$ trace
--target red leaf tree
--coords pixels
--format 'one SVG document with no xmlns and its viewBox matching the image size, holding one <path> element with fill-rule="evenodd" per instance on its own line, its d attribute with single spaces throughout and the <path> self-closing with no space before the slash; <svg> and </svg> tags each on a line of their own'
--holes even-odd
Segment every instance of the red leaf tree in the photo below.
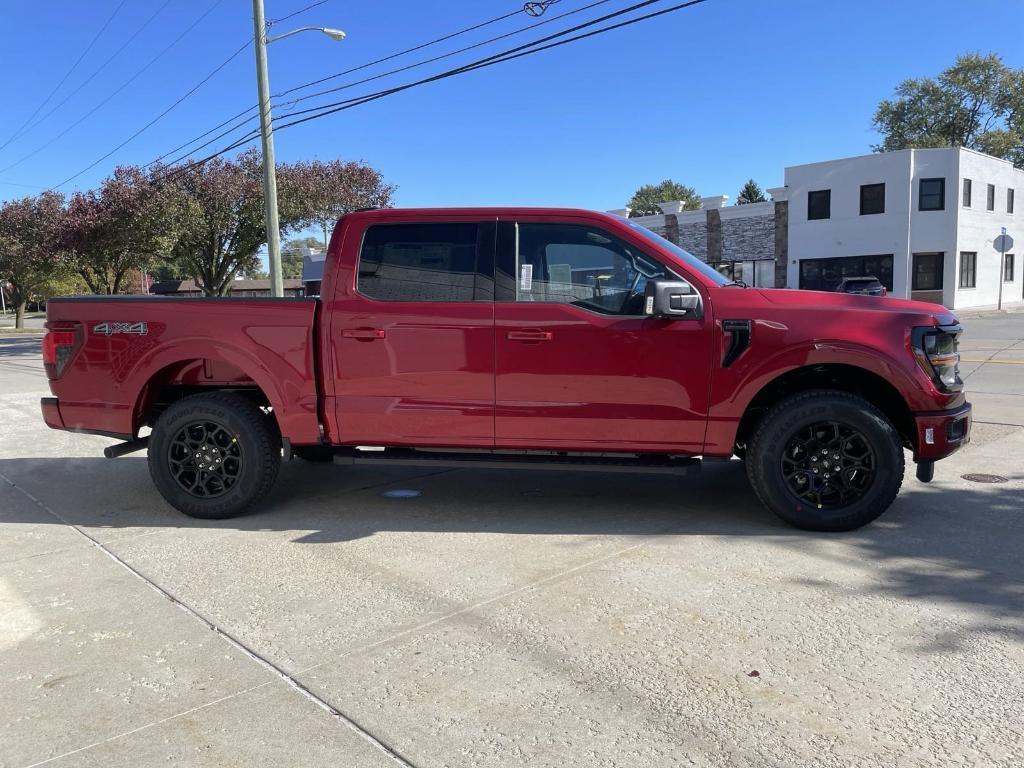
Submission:
<svg viewBox="0 0 1024 768">
<path fill-rule="evenodd" d="M 59 193 L 47 191 L 40 194 L 6 202 L 0 205 L 0 279 L 10 284 L 10 295 L 16 311 L 16 328 L 23 328 L 26 305 L 31 295 L 46 282 L 66 274 L 69 268 L 69 260 L 62 246 L 61 235 L 65 219 L 64 197 Z"/>
<path fill-rule="evenodd" d="M 182 273 L 191 275 L 207 296 L 226 295 L 236 274 L 258 268 L 258 251 L 267 241 L 262 188 L 262 161 L 256 150 L 250 150 L 231 160 L 217 158 L 183 172 L 154 171 L 157 178 L 163 175 L 176 198 L 177 238 L 172 254 Z M 379 172 L 364 163 L 336 161 L 314 161 L 277 165 L 279 216 L 282 235 L 331 219 L 358 208 L 389 206 L 394 188 L 384 182 Z"/>
<path fill-rule="evenodd" d="M 113 174 L 102 183 L 99 189 L 74 194 L 69 203 L 63 237 L 64 244 L 73 257 L 74 267 L 94 294 L 115 294 L 123 292 L 133 271 L 146 270 L 170 255 L 176 238 L 174 196 L 138 167 L 117 167 Z"/>
</svg>

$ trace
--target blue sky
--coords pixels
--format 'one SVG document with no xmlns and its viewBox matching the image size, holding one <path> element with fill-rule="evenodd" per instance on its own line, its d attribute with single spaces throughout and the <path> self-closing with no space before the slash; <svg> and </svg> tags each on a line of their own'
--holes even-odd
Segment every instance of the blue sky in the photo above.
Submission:
<svg viewBox="0 0 1024 768">
<path fill-rule="evenodd" d="M 935 74 L 965 51 L 1000 52 L 1011 66 L 1024 66 L 1024 49 L 1009 43 L 1024 30 L 1024 2 L 780 1 L 709 0 L 705 4 L 531 57 L 419 88 L 277 134 L 278 161 L 314 158 L 363 159 L 398 186 L 398 205 L 518 204 L 567 205 L 604 209 L 622 206 L 638 185 L 669 177 L 696 187 L 701 195 L 728 194 L 732 199 L 749 176 L 768 188 L 782 183 L 783 166 L 867 152 L 876 138 L 869 122 L 875 105 L 903 78 Z M 0 175 L 0 200 L 20 196 L 61 181 L 105 154 L 186 92 L 253 34 L 249 0 L 221 0 L 208 17 L 117 97 L 45 150 Z M 342 44 L 309 33 L 269 46 L 272 92 L 363 63 L 520 7 L 514 0 L 447 0 L 441 3 L 405 0 L 329 1 L 278 26 L 276 33 L 304 24 L 337 26 L 349 33 Z M 93 0 L 87 3 L 5 3 L 5 41 L 0 52 L 5 98 L 0 123 L 0 144 L 18 128 L 53 88 L 121 0 Z M 71 98 L 39 126 L 0 151 L 0 169 L 20 159 L 85 114 L 215 4 L 215 0 L 173 0 L 113 63 L 83 87 L 80 83 L 152 14 L 165 0 L 129 0 L 44 112 L 71 93 Z M 93 186 L 120 163 L 145 163 L 255 102 L 254 62 L 251 47 L 152 128 L 61 191 Z M 399 60 L 411 63 L 531 22 L 521 14 L 502 23 Z M 517 43 L 629 4 L 613 1 L 504 43 Z M 291 13 L 314 0 L 267 0 L 268 19 Z M 438 70 L 438 64 L 341 94 L 339 98 Z M 546 11 L 548 17 L 581 7 L 589 0 L 561 0 Z M 500 49 L 493 46 L 453 60 L 457 62 Z"/>
</svg>

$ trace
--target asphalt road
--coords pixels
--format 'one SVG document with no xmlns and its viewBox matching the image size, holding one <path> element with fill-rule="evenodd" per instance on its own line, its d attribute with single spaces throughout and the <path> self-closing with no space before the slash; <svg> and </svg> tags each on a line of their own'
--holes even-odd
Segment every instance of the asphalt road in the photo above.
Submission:
<svg viewBox="0 0 1024 768">
<path fill-rule="evenodd" d="M 698 478 L 685 480 L 517 472 L 376 470 L 289 463 L 269 501 L 257 514 L 231 521 L 194 521 L 168 509 L 151 486 L 144 458 L 101 459 L 105 439 L 46 430 L 38 415 L 38 398 L 47 392 L 35 337 L 0 337 L 0 766 L 222 765 L 465 766 L 1018 766 L 1024 763 L 1024 399 L 1024 320 L 1024 315 L 967 320 L 963 365 L 978 420 L 970 447 L 938 466 L 930 486 L 908 477 L 895 505 L 878 523 L 849 535 L 806 534 L 789 529 L 757 505 L 738 462 L 708 466 Z M 960 479 L 967 472 L 1001 473 L 1009 482 L 985 486 Z M 413 498 L 389 498 L 394 490 L 418 491 Z"/>
</svg>

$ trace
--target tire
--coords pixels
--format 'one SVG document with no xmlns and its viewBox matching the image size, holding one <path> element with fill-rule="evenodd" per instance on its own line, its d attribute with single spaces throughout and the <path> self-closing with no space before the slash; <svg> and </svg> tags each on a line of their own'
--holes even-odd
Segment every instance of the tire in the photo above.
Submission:
<svg viewBox="0 0 1024 768">
<path fill-rule="evenodd" d="M 148 449 L 148 463 L 151 476 L 158 490 L 169 504 L 189 516 L 202 519 L 223 519 L 239 515 L 264 497 L 275 483 L 281 461 L 280 440 L 275 423 L 251 401 L 239 395 L 225 391 L 190 396 L 175 403 L 162 413 L 153 428 Z"/>
<path fill-rule="evenodd" d="M 333 449 L 328 446 L 316 445 L 307 445 L 303 446 L 294 446 L 292 452 L 294 456 L 308 462 L 315 463 L 324 463 L 333 462 L 334 454 Z"/>
<path fill-rule="evenodd" d="M 854 530 L 873 521 L 889 507 L 898 493 L 904 476 L 905 462 L 901 439 L 895 427 L 881 411 L 864 399 L 848 393 L 832 390 L 809 390 L 778 402 L 758 423 L 748 444 L 748 455 L 745 463 L 749 480 L 760 501 L 781 518 L 795 527 L 807 530 L 833 532 Z M 840 463 L 839 473 L 835 471 L 837 456 Z"/>
</svg>

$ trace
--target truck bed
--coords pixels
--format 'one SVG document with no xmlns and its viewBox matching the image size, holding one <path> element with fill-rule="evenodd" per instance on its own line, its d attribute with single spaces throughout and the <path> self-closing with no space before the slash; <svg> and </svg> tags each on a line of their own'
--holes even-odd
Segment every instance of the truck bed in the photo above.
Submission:
<svg viewBox="0 0 1024 768">
<path fill-rule="evenodd" d="M 211 385 L 260 392 L 277 415 L 282 434 L 297 443 L 315 443 L 319 439 L 316 361 L 314 333 L 318 302 L 315 298 L 182 298 L 137 296 L 91 296 L 52 299 L 47 306 L 47 328 L 74 331 L 77 346 L 70 361 L 49 385 L 56 401 L 50 403 L 47 421 L 58 428 L 129 438 L 136 435 L 151 404 L 171 392 L 187 391 L 190 387 Z"/>
</svg>

